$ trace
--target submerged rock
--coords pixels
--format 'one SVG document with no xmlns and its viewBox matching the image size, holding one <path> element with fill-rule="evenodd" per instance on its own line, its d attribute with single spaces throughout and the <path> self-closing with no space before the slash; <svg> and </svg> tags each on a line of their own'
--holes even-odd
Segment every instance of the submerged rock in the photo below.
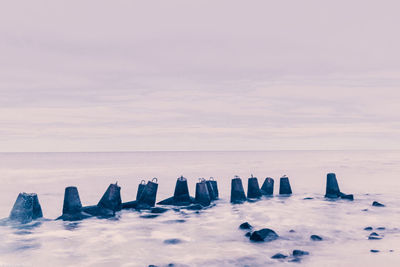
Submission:
<svg viewBox="0 0 400 267">
<path fill-rule="evenodd" d="M 380 235 L 375 232 L 373 232 L 369 235 L 368 239 L 371 240 L 379 240 L 383 238 L 379 236 Z"/>
<path fill-rule="evenodd" d="M 169 209 L 165 208 L 157 207 L 155 207 L 151 209 L 151 213 L 159 214 L 167 212 Z"/>
<path fill-rule="evenodd" d="M 256 242 L 268 242 L 273 241 L 279 238 L 278 234 L 276 234 L 276 232 L 270 229 L 266 228 L 256 231 L 253 232 L 250 237 L 250 240 Z"/>
<path fill-rule="evenodd" d="M 309 255 L 309 252 L 301 250 L 293 250 L 292 254 L 293 254 L 294 257 L 299 257 L 307 255 Z"/>
<path fill-rule="evenodd" d="M 385 205 L 376 201 L 373 201 L 372 206 L 377 207 L 385 207 Z"/>
<path fill-rule="evenodd" d="M 247 222 L 242 223 L 239 227 L 241 229 L 252 229 L 252 226 Z"/>
<path fill-rule="evenodd" d="M 386 230 L 386 228 L 384 227 L 379 227 L 375 229 L 379 230 Z"/>
<path fill-rule="evenodd" d="M 323 238 L 317 235 L 311 235 L 310 238 L 312 241 L 322 241 L 323 239 Z"/>
<path fill-rule="evenodd" d="M 371 249 L 370 252 L 373 253 L 377 253 L 381 251 L 375 249 Z"/>
<path fill-rule="evenodd" d="M 275 259 L 283 259 L 288 257 L 289 256 L 279 253 L 278 253 L 274 255 L 270 258 Z"/>
<path fill-rule="evenodd" d="M 163 243 L 168 244 L 172 244 L 172 245 L 181 243 L 182 241 L 179 239 L 168 239 L 163 241 L 165 242 Z"/>
<path fill-rule="evenodd" d="M 365 227 L 364 230 L 368 231 L 372 231 L 373 229 L 373 227 L 369 226 L 367 227 Z"/>
</svg>

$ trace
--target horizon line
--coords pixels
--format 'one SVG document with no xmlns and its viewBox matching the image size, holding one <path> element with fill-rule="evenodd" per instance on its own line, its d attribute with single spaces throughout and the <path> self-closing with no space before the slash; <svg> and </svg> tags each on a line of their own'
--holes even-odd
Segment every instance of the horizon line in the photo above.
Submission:
<svg viewBox="0 0 400 267">
<path fill-rule="evenodd" d="M 271 150 L 134 150 L 112 151 L 0 151 L 0 154 L 31 153 L 143 153 L 166 152 L 288 152 L 292 151 L 293 152 L 300 151 L 304 152 L 308 151 L 312 152 L 321 151 L 400 151 L 400 149 L 275 149 Z"/>
</svg>

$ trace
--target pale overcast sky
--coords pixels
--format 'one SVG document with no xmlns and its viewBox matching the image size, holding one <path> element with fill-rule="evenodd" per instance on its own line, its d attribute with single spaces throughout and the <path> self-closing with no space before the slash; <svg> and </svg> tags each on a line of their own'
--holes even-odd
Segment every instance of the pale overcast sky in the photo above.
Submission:
<svg viewBox="0 0 400 267">
<path fill-rule="evenodd" d="M 261 150 L 292 149 L 400 149 L 400 15 L 400 1 L 320 1 L 203 1 L 1 1 L 0 7 L 0 151 L 124 151 L 147 150 Z"/>
</svg>

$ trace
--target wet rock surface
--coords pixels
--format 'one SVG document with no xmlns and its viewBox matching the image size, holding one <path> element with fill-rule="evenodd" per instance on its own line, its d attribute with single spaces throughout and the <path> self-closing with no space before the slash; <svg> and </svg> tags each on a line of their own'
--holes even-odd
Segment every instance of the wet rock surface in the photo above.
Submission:
<svg viewBox="0 0 400 267">
<path fill-rule="evenodd" d="M 289 256 L 279 253 L 278 253 L 274 255 L 270 258 L 275 259 L 284 259 L 288 257 Z"/>
<path fill-rule="evenodd" d="M 311 254 L 310 253 L 306 251 L 295 249 L 297 250 L 293 250 L 292 255 L 295 257 L 301 257 L 307 255 Z"/>
<path fill-rule="evenodd" d="M 377 207 L 385 207 L 385 205 L 379 202 L 375 201 L 373 201 L 372 206 Z"/>
<path fill-rule="evenodd" d="M 266 228 L 256 231 L 253 232 L 250 237 L 250 240 L 254 242 L 268 242 L 273 241 L 279 238 L 278 234 L 274 231 L 270 229 Z"/>
<path fill-rule="evenodd" d="M 252 226 L 247 222 L 242 223 L 239 227 L 241 229 L 252 229 Z"/>
<path fill-rule="evenodd" d="M 317 235 L 311 235 L 310 238 L 312 241 L 322 241 L 323 239 L 323 238 Z"/>
</svg>

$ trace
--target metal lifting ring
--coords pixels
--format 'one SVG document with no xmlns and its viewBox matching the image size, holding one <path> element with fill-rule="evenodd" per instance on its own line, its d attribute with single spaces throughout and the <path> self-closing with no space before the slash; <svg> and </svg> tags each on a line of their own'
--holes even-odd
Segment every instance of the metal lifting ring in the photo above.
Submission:
<svg viewBox="0 0 400 267">
<path fill-rule="evenodd" d="M 158 181 L 158 180 L 155 176 L 151 181 L 155 183 L 159 182 Z"/>
<path fill-rule="evenodd" d="M 141 180 L 140 184 L 144 184 L 142 185 L 146 184 L 145 180 Z"/>
<path fill-rule="evenodd" d="M 210 181 L 214 181 L 214 177 L 210 177 L 209 179 Z"/>
</svg>

